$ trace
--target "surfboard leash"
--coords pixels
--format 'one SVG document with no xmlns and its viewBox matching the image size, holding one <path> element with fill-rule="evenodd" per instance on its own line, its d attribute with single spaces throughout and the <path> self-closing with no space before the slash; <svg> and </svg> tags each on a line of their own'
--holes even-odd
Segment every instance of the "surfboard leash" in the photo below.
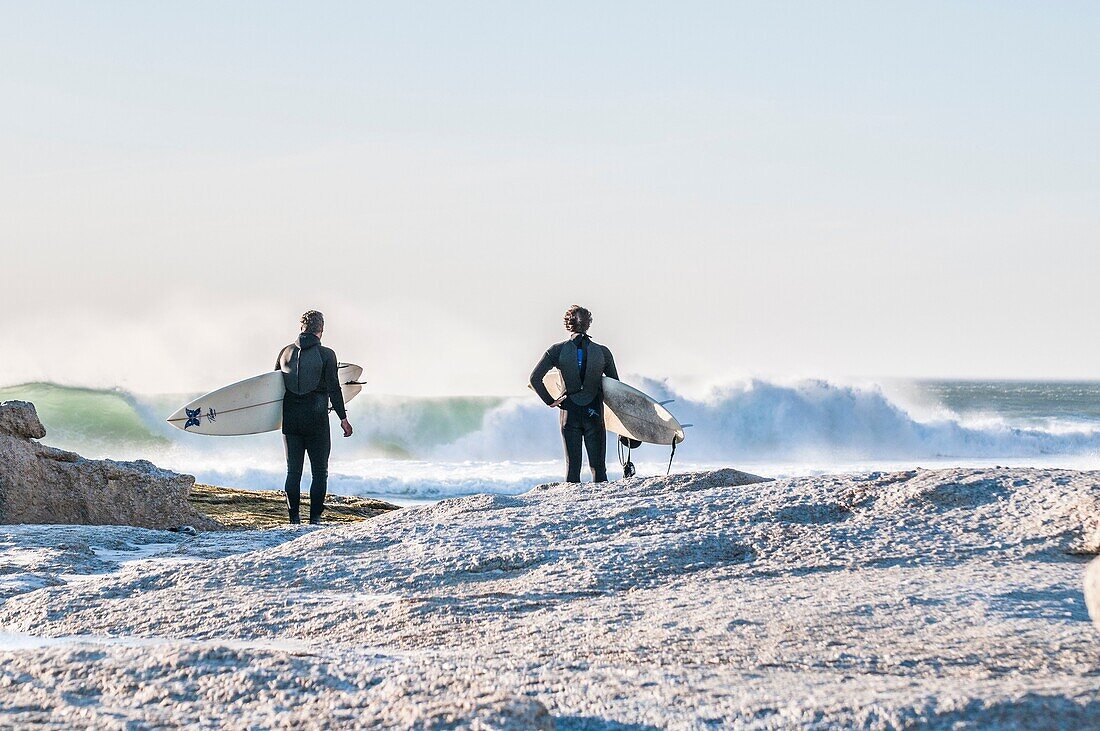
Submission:
<svg viewBox="0 0 1100 731">
<path fill-rule="evenodd" d="M 631 460 L 631 448 L 629 444 L 624 444 L 621 438 L 616 440 L 620 464 L 623 468 L 624 475 L 624 479 L 635 476 L 636 470 L 634 465 Z M 624 446 L 626 451 L 624 456 Z"/>
</svg>

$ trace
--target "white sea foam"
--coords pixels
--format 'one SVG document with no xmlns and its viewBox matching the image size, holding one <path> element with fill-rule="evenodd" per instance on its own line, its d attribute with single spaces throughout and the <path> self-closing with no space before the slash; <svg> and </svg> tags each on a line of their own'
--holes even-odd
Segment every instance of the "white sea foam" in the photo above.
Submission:
<svg viewBox="0 0 1100 731">
<path fill-rule="evenodd" d="M 676 467 L 682 469 L 734 463 L 771 474 L 805 474 L 892 462 L 932 464 L 1044 464 L 1082 468 L 1096 465 L 1100 451 L 1100 384 L 1065 384 L 966 382 L 918 383 L 843 383 L 821 380 L 777 381 L 744 378 L 681 390 L 670 380 L 633 377 L 627 379 L 659 400 L 676 399 L 669 407 L 683 423 L 694 424 L 678 451 Z M 417 499 L 483 492 L 518 493 L 536 483 L 562 479 L 562 452 L 556 414 L 531 395 L 508 398 L 416 398 L 364 394 L 351 408 L 357 434 L 347 441 L 335 435 L 330 479 L 334 490 Z M 150 459 L 163 466 L 194 474 L 202 481 L 259 488 L 279 488 L 282 482 L 283 450 L 278 433 L 234 438 L 210 438 L 187 434 L 164 424 L 162 418 L 182 397 L 139 397 L 119 391 L 99 391 L 35 384 L 0 390 L 0 398 L 26 398 L 36 402 L 49 431 L 46 441 L 91 456 Z M 648 475 L 664 471 L 668 454 L 665 448 L 646 446 L 635 453 L 635 461 Z"/>
</svg>

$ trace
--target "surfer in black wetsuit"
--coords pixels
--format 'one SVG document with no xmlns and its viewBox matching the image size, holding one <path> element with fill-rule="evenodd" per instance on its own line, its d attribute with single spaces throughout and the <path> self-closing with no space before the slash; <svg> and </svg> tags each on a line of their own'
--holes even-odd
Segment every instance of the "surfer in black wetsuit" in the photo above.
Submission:
<svg viewBox="0 0 1100 731">
<path fill-rule="evenodd" d="M 590 310 L 574 304 L 564 313 L 565 328 L 572 334 L 570 339 L 550 347 L 531 373 L 530 385 L 547 405 L 561 410 L 560 421 L 567 462 L 567 482 L 580 482 L 582 442 L 586 450 L 594 481 L 599 482 L 607 481 L 606 458 L 606 432 L 603 419 L 602 375 L 619 380 L 611 350 L 592 341 L 587 332 L 593 319 Z M 544 385 L 543 378 L 554 367 L 560 369 L 565 385 L 565 395 L 555 400 Z"/>
<path fill-rule="evenodd" d="M 301 333 L 295 342 L 283 348 L 276 361 L 275 370 L 282 372 L 286 389 L 283 401 L 282 431 L 286 448 L 287 472 L 285 491 L 291 524 L 299 524 L 300 486 L 306 452 L 309 456 L 312 477 L 310 492 L 310 524 L 320 524 L 327 488 L 328 463 L 331 446 L 328 416 L 329 401 L 339 418 L 344 437 L 350 437 L 353 431 L 347 417 L 337 371 L 337 359 L 334 350 L 319 345 L 325 324 L 322 313 L 311 309 L 301 316 Z"/>
</svg>

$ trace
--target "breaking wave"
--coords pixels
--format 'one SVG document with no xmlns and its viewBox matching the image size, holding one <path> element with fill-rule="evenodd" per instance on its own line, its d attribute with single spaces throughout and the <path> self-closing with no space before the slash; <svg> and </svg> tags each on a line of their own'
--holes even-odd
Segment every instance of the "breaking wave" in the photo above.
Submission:
<svg viewBox="0 0 1100 731">
<path fill-rule="evenodd" d="M 906 398 L 875 384 L 859 386 L 812 379 L 787 384 L 757 379 L 725 383 L 701 395 L 683 396 L 666 380 L 642 379 L 631 382 L 658 400 L 676 399 L 669 407 L 682 423 L 693 423 L 677 457 L 688 463 L 758 463 L 776 461 L 814 465 L 823 470 L 835 464 L 875 460 L 1021 459 L 1100 453 L 1100 405 L 1100 384 L 1077 384 L 1072 409 L 1065 408 L 1067 389 L 1056 384 L 982 384 L 987 396 L 976 386 L 912 385 Z M 473 397 L 425 398 L 363 395 L 349 406 L 357 435 L 334 444 L 333 487 L 353 492 L 434 496 L 488 490 L 516 492 L 547 477 L 557 478 L 561 451 L 556 414 L 532 396 L 508 398 Z M 0 389 L 0 400 L 33 400 L 48 431 L 45 442 L 94 457 L 145 458 L 209 481 L 278 488 L 282 462 L 281 441 L 277 434 L 232 438 L 199 437 L 176 430 L 162 420 L 190 395 L 140 396 L 120 390 L 98 390 L 38 382 Z"/>
</svg>

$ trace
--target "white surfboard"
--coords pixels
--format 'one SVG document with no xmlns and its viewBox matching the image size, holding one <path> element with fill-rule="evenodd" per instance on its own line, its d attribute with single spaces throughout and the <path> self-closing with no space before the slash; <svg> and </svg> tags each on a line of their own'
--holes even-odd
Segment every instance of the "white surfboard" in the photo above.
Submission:
<svg viewBox="0 0 1100 731">
<path fill-rule="evenodd" d="M 642 392 L 617 380 L 603 376 L 602 385 L 604 396 L 604 420 L 606 429 L 615 434 L 646 443 L 670 445 L 683 442 L 685 438 L 684 429 L 670 412 L 662 405 Z M 555 400 L 565 392 L 564 382 L 558 369 L 551 369 L 542 380 Z"/>
<path fill-rule="evenodd" d="M 221 436 L 256 434 L 281 429 L 282 405 L 285 389 L 282 372 L 271 371 L 221 388 L 199 397 L 181 407 L 167 419 L 168 423 L 187 432 L 206 435 Z M 361 378 L 363 370 L 359 365 L 342 363 L 338 365 L 338 374 L 345 403 L 353 399 L 362 389 Z"/>
</svg>

